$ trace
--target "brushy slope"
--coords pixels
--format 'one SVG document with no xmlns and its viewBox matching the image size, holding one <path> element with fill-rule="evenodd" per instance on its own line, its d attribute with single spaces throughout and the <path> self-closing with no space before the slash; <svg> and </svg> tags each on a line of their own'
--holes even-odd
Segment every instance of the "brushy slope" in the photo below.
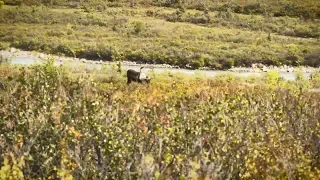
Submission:
<svg viewBox="0 0 320 180">
<path fill-rule="evenodd" d="M 23 4 L 30 5 L 62 6 L 67 6 L 75 8 L 80 7 L 84 8 L 87 10 L 95 10 L 102 11 L 110 7 L 133 7 L 158 6 L 163 7 L 184 8 L 201 10 L 220 11 L 230 11 L 238 13 L 247 14 L 272 14 L 276 16 L 282 16 L 301 17 L 309 19 L 318 18 L 320 17 L 320 5 L 319 1 L 311 0 L 271 0 L 267 1 L 253 0 L 221 0 L 217 1 L 209 0 L 201 0 L 197 1 L 189 0 L 106 0 L 90 0 L 86 1 L 72 0 L 52 0 L 48 1 L 32 0 L 2 0 L 5 4 L 12 5 L 19 5 Z"/>
<path fill-rule="evenodd" d="M 54 67 L 51 60 L 44 65 L 18 69 L 7 66 L 0 66 L 5 75 L 0 80 L 7 83 L 6 90 L 0 90 L 0 155 L 0 178 L 51 179 L 133 179 L 177 179 L 182 178 L 223 179 L 315 179 L 320 176 L 320 122 L 320 93 L 306 91 L 311 82 L 300 77 L 294 82 L 282 81 L 275 73 L 268 73 L 260 84 L 243 84 L 231 77 L 210 79 L 155 75 L 150 85 L 134 84 L 127 86 L 123 77 L 110 69 L 109 73 L 120 79 L 104 84 L 101 72 L 77 75 L 66 67 Z"/>
<path fill-rule="evenodd" d="M 0 12 L 1 17 L 0 22 L 0 48 L 4 49 L 11 46 L 29 50 L 43 51 L 48 53 L 61 54 L 83 58 L 98 59 L 111 61 L 124 60 L 138 61 L 148 63 L 165 63 L 185 67 L 189 65 L 195 68 L 206 66 L 217 69 L 227 69 L 233 66 L 249 66 L 253 63 L 263 63 L 267 65 L 306 65 L 318 67 L 320 62 L 319 58 L 320 46 L 319 40 L 320 32 L 319 19 L 307 19 L 295 17 L 275 17 L 271 14 L 265 13 L 254 15 L 239 14 L 229 10 L 211 11 L 203 11 L 188 9 L 181 7 L 176 9 L 172 8 L 141 5 L 131 8 L 126 6 L 122 7 L 106 7 L 98 10 L 89 7 L 98 7 L 90 3 L 76 8 L 33 6 L 3 6 Z"/>
</svg>

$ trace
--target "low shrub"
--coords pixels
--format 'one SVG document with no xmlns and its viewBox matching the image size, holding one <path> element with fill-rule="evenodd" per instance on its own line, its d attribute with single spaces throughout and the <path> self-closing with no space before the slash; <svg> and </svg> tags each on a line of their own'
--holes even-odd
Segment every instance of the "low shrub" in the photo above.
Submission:
<svg viewBox="0 0 320 180">
<path fill-rule="evenodd" d="M 204 66 L 204 61 L 201 57 L 201 59 L 196 59 L 192 60 L 190 65 L 191 65 L 192 68 L 197 69 L 198 69 Z"/>
<path fill-rule="evenodd" d="M 118 83 L 112 82 L 106 83 L 93 73 L 76 75 L 64 67 L 55 67 L 52 58 L 43 64 L 21 69 L 15 74 L 14 85 L 0 95 L 0 155 L 0 178 L 6 178 L 11 175 L 17 178 L 34 179 L 130 179 L 150 179 L 154 178 L 173 179 L 186 178 L 235 179 L 298 178 L 313 179 L 320 176 L 319 150 L 318 119 L 320 115 L 319 105 L 320 101 L 318 93 L 280 87 L 274 88 L 262 84 L 246 85 L 239 83 L 235 77 L 229 76 L 226 80 L 218 81 L 210 79 L 176 76 L 170 73 L 162 80 L 159 74 L 149 85 Z M 267 83 L 273 86 L 277 84 L 279 75 L 268 73 Z M 113 70 L 106 67 L 99 72 L 101 76 L 104 71 Z"/>
<path fill-rule="evenodd" d="M 267 7 L 263 4 L 259 3 L 252 3 L 254 4 L 249 4 L 245 6 L 244 5 L 243 11 L 244 13 L 249 14 L 264 14 L 266 10 Z"/>
<path fill-rule="evenodd" d="M 24 1 L 20 0 L 4 0 L 4 3 L 7 5 L 19 5 Z"/>
<path fill-rule="evenodd" d="M 303 65 L 308 66 L 315 67 L 319 67 L 320 65 L 320 54 L 318 53 L 310 53 L 306 55 L 305 54 L 304 61 L 302 63 Z"/>
<path fill-rule="evenodd" d="M 222 68 L 225 69 L 229 69 L 234 66 L 235 61 L 233 60 L 235 59 L 229 58 L 225 59 L 227 60 L 221 60 L 223 59 L 220 60 L 222 65 Z"/>
<path fill-rule="evenodd" d="M 310 78 L 311 82 L 313 88 L 320 88 L 320 72 L 313 72 L 310 74 Z"/>
<path fill-rule="evenodd" d="M 263 79 L 265 83 L 271 87 L 277 87 L 279 84 L 280 76 L 278 72 L 274 71 L 269 71 L 271 72 L 267 72 L 264 77 Z"/>
<path fill-rule="evenodd" d="M 145 26 L 143 22 L 139 21 L 135 21 L 131 24 L 133 24 L 134 32 L 134 33 L 139 34 L 143 32 L 145 28 Z"/>
<path fill-rule="evenodd" d="M 5 50 L 9 48 L 10 47 L 10 43 L 6 42 L 0 42 L 0 50 Z"/>
<path fill-rule="evenodd" d="M 9 57 L 6 57 L 2 55 L 0 55 L 0 64 L 10 64 L 11 60 Z"/>
<path fill-rule="evenodd" d="M 1 0 L 0 3 L 0 9 L 4 6 L 4 2 Z"/>
<path fill-rule="evenodd" d="M 230 12 L 240 13 L 242 11 L 242 7 L 238 4 L 231 2 L 230 3 L 224 4 L 217 8 L 219 9 L 216 10 L 220 11 L 225 12 L 232 11 Z"/>
</svg>

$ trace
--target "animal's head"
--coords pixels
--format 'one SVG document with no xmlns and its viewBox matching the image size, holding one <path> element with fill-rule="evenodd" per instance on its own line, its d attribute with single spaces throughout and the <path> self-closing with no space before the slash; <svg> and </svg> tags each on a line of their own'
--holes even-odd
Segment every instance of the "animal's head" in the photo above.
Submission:
<svg viewBox="0 0 320 180">
<path fill-rule="evenodd" d="M 147 83 L 148 84 L 149 84 L 151 79 L 147 76 L 144 80 L 143 78 L 143 82 Z"/>
</svg>

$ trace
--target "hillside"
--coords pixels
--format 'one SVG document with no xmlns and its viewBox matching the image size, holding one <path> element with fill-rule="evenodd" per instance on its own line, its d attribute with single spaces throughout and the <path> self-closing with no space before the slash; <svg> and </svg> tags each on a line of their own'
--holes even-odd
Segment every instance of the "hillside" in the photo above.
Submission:
<svg viewBox="0 0 320 180">
<path fill-rule="evenodd" d="M 0 12 L 0 49 L 11 47 L 76 57 L 109 61 L 127 60 L 145 63 L 163 63 L 185 67 L 189 64 L 193 69 L 205 66 L 215 69 L 227 69 L 233 66 L 249 66 L 253 63 L 262 63 L 268 65 L 290 65 L 295 66 L 304 65 L 316 67 L 320 65 L 320 38 L 319 1 L 292 1 L 285 3 L 287 1 L 270 1 L 263 3 L 252 1 L 199 1 L 200 4 L 193 4 L 189 1 L 169 1 L 172 3 L 159 3 L 155 1 L 84 1 L 80 2 L 72 1 L 50 1 L 50 3 L 38 3 L 44 1 L 27 0 L 29 1 L 5 1 Z"/>
<path fill-rule="evenodd" d="M 320 176 L 320 82 L 320 36 L 319 1 L 305 0 L 256 0 L 196 0 L 81 0 L 77 1 L 63 0 L 0 0 L 0 50 L 0 54 L 0 180 L 33 179 L 89 180 L 94 179 L 150 179 L 161 180 L 181 179 L 217 180 L 286 179 L 318 180 Z M 215 74 L 207 77 L 202 70 L 147 68 L 142 69 L 117 62 L 105 63 L 100 61 L 121 61 L 125 60 L 146 63 L 165 63 L 182 67 L 200 68 L 205 66 L 214 69 L 226 69 L 231 71 L 206 71 Z M 275 67 L 266 72 L 248 73 L 229 72 L 236 69 L 251 69 L 242 67 L 229 69 L 232 65 L 250 67 L 254 63 L 280 66 L 285 65 L 298 66 L 293 73 L 283 72 L 289 69 Z M 141 70 L 136 74 L 141 82 L 142 72 L 149 77 L 150 83 L 128 83 L 127 68 Z M 30 65 L 15 63 L 10 55 L 22 62 L 38 57 L 41 62 Z M 283 74 L 292 76 L 291 80 L 284 78 Z M 299 65 L 312 66 L 318 68 L 306 68 Z M 77 58 L 88 58 L 95 62 Z"/>
</svg>

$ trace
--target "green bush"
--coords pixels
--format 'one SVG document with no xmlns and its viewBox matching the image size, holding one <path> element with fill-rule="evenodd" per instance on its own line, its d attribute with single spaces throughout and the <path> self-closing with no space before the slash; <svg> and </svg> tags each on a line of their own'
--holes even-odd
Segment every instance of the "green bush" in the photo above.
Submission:
<svg viewBox="0 0 320 180">
<path fill-rule="evenodd" d="M 24 1 L 20 0 L 4 0 L 4 3 L 7 5 L 19 5 Z"/>
<path fill-rule="evenodd" d="M 310 74 L 310 78 L 311 82 L 313 88 L 320 88 L 320 72 L 313 72 Z"/>
<path fill-rule="evenodd" d="M 105 11 L 108 5 L 107 6 L 107 2 L 103 1 L 87 1 L 89 2 L 82 3 L 82 8 L 86 11 L 84 12 L 89 12 L 96 11 L 101 12 Z"/>
<path fill-rule="evenodd" d="M 244 7 L 244 13 L 249 14 L 264 14 L 266 10 L 267 7 L 263 4 L 259 3 L 255 3 L 253 4 L 249 4 L 245 6 Z"/>
<path fill-rule="evenodd" d="M 305 19 L 313 19 L 317 17 L 318 9 L 318 8 L 310 4 L 309 5 L 305 4 L 299 4 L 289 3 L 279 8 L 281 9 L 277 11 L 273 14 L 276 16 L 286 16 L 297 17 L 301 17 Z"/>
<path fill-rule="evenodd" d="M 229 58 L 225 60 L 224 60 L 221 62 L 223 70 L 224 69 L 230 69 L 233 65 L 234 67 L 234 62 L 235 64 L 234 59 L 230 58 Z"/>
<path fill-rule="evenodd" d="M 0 50 L 5 50 L 9 48 L 10 47 L 10 43 L 4 42 L 0 42 Z"/>
<path fill-rule="evenodd" d="M 191 67 L 195 68 L 193 69 L 198 69 L 204 66 L 204 62 L 203 58 L 199 58 L 201 59 L 196 59 L 192 60 L 190 66 L 191 64 Z"/>
<path fill-rule="evenodd" d="M 213 78 L 216 80 L 221 82 L 219 83 L 226 83 L 224 82 L 230 83 L 234 83 L 236 79 L 235 75 L 234 75 L 230 73 L 220 73 L 222 74 L 218 74 Z"/>
<path fill-rule="evenodd" d="M 198 13 L 193 15 L 189 14 L 188 14 L 184 21 L 190 22 L 196 24 L 204 24 L 209 22 L 208 16 L 207 18 L 204 14 L 203 14 Z"/>
<path fill-rule="evenodd" d="M 140 21 L 135 21 L 131 24 L 133 24 L 134 32 L 135 34 L 139 34 L 143 32 L 145 28 L 144 23 Z"/>
<path fill-rule="evenodd" d="M 11 60 L 10 58 L 5 57 L 1 55 L 0 56 L 0 65 L 3 64 L 10 64 Z"/>
<path fill-rule="evenodd" d="M 241 6 L 235 3 L 231 2 L 231 3 L 224 4 L 219 7 L 218 10 L 218 11 L 222 11 L 226 12 L 231 11 L 231 12 L 240 13 L 241 11 Z"/>
<path fill-rule="evenodd" d="M 218 11 L 218 13 L 216 15 L 217 18 L 222 18 L 224 20 L 231 20 L 233 17 L 234 16 L 230 10 L 226 10 L 228 11 Z"/>
<path fill-rule="evenodd" d="M 4 2 L 1 0 L 0 3 L 0 9 L 4 6 Z"/>
<path fill-rule="evenodd" d="M 318 53 L 312 53 L 305 55 L 304 60 L 302 64 L 306 66 L 317 67 L 319 67 L 320 65 L 320 54 Z"/>
<path fill-rule="evenodd" d="M 182 21 L 182 13 L 179 12 L 181 11 L 176 11 L 178 12 L 172 13 L 166 16 L 166 20 L 170 22 L 177 22 Z"/>
<path fill-rule="evenodd" d="M 181 1 L 179 0 L 154 0 L 153 3 L 158 6 L 172 7 L 176 7 L 180 6 Z"/>
<path fill-rule="evenodd" d="M 271 72 L 267 72 L 265 75 L 263 79 L 265 83 L 272 87 L 275 87 L 279 85 L 280 76 L 278 72 L 274 71 L 269 71 Z"/>
<path fill-rule="evenodd" d="M 296 80 L 295 82 L 297 87 L 301 90 L 305 90 L 310 88 L 311 86 L 310 80 L 309 82 L 307 79 L 303 73 L 304 72 L 298 71 L 296 73 L 295 71 Z"/>
</svg>

